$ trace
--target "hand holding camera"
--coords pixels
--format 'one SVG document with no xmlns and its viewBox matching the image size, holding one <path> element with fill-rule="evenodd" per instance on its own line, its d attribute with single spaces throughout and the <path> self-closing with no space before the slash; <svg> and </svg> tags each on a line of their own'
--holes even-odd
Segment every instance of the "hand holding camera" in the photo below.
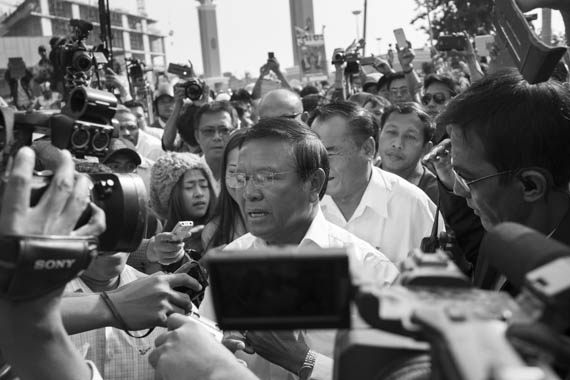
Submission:
<svg viewBox="0 0 570 380">
<path fill-rule="evenodd" d="M 246 335 L 246 342 L 251 344 L 256 353 L 271 362 L 295 374 L 299 373 L 307 355 L 309 348 L 306 343 L 295 337 L 295 332 L 290 330 L 283 330 L 281 331 L 248 331 Z"/>
<path fill-rule="evenodd" d="M 451 160 L 451 141 L 449 138 L 444 140 L 439 144 L 433 148 L 431 152 L 426 155 L 423 159 L 423 163 L 429 166 L 448 190 L 453 190 L 455 182 L 455 176 L 452 169 Z"/>
</svg>

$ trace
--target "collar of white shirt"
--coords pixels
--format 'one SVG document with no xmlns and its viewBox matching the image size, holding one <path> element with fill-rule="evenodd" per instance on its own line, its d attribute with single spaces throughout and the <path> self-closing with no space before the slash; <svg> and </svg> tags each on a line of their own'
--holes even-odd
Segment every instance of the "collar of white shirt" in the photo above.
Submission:
<svg viewBox="0 0 570 380">
<path fill-rule="evenodd" d="M 372 166 L 372 174 L 369 182 L 360 202 L 350 220 L 360 217 L 364 212 L 368 208 L 377 214 L 384 218 L 388 218 L 388 207 L 389 195 L 392 190 L 393 182 L 386 178 L 385 173 L 380 169 Z M 326 208 L 338 209 L 338 207 L 330 195 L 326 195 L 321 202 L 321 207 Z"/>
</svg>

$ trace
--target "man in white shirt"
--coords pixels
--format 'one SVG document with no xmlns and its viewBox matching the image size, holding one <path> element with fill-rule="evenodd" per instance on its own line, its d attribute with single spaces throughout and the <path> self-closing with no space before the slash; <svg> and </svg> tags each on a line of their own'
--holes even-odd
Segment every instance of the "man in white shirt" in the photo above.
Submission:
<svg viewBox="0 0 570 380">
<path fill-rule="evenodd" d="M 115 118 L 119 123 L 120 133 L 120 139 L 129 141 L 135 146 L 137 151 L 141 156 L 153 161 L 157 159 L 165 153 L 162 149 L 161 141 L 157 138 L 140 129 L 139 124 L 134 114 L 127 108 L 123 106 L 119 106 L 116 113 Z"/>
<path fill-rule="evenodd" d="M 373 160 L 377 151 L 378 124 L 368 111 L 350 102 L 341 102 L 323 106 L 318 109 L 310 121 L 311 127 L 319 136 L 327 149 L 331 169 L 328 181 L 327 194 L 321 203 L 321 208 L 327 220 L 345 229 L 366 241 L 383 253 L 394 263 L 399 263 L 404 260 L 412 249 L 420 247 L 422 238 L 430 235 L 436 210 L 435 206 L 423 191 L 396 175 L 384 171 L 373 166 Z M 438 230 L 445 228 L 441 224 Z"/>
<path fill-rule="evenodd" d="M 347 247 L 353 275 L 359 277 L 363 270 L 374 275 L 377 281 L 391 283 L 397 275 L 397 269 L 387 258 L 367 243 L 327 221 L 320 210 L 320 200 L 325 194 L 329 168 L 326 150 L 316 134 L 299 122 L 288 118 L 266 118 L 247 131 L 240 150 L 238 166 L 234 181 L 241 210 L 245 216 L 248 233 L 228 245 L 226 249 L 246 249 L 276 245 L 292 245 L 302 247 Z M 261 379 L 292 379 L 296 375 L 303 379 L 332 379 L 334 340 L 335 330 L 311 330 L 310 331 L 248 332 L 246 341 L 256 352 L 262 352 L 263 356 L 240 354 L 240 358 L 246 361 L 250 369 Z M 211 298 L 207 295 L 200 308 L 203 315 L 213 318 Z M 300 374 L 301 369 L 309 357 L 316 357 L 313 368 Z"/>
</svg>

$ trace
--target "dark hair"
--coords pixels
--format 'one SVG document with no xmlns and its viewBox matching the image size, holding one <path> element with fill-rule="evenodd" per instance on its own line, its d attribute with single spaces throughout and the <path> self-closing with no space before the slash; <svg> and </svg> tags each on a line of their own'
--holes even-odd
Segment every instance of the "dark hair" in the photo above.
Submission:
<svg viewBox="0 0 570 380">
<path fill-rule="evenodd" d="M 431 85 L 435 83 L 440 83 L 448 88 L 451 97 L 455 97 L 460 91 L 458 82 L 453 78 L 447 75 L 431 74 L 425 77 L 423 87 L 425 91 Z"/>
<path fill-rule="evenodd" d="M 234 128 L 238 128 L 239 122 L 238 116 L 236 110 L 234 109 L 229 101 L 212 101 L 214 102 L 207 103 L 199 107 L 195 114 L 195 122 L 194 124 L 196 133 L 201 120 L 202 116 L 206 114 L 213 114 L 222 112 L 226 112 L 230 115 L 231 119 L 231 123 Z"/>
<path fill-rule="evenodd" d="M 207 244 L 207 249 L 229 243 L 234 240 L 235 228 L 237 223 L 241 223 L 245 225 L 243 218 L 238 205 L 228 193 L 225 175 L 227 167 L 228 156 L 231 151 L 241 146 L 245 136 L 246 129 L 241 129 L 234 132 L 229 138 L 224 148 L 221 165 L 220 188 L 220 192 L 217 205 L 212 219 L 218 219 L 218 225 L 211 239 Z"/>
<path fill-rule="evenodd" d="M 168 204 L 168 216 L 164 227 L 164 231 L 171 231 L 179 221 L 185 221 L 189 220 L 193 221 L 195 225 L 205 225 L 208 220 L 212 217 L 217 201 L 217 197 L 213 185 L 210 181 L 210 178 L 203 168 L 195 168 L 201 171 L 208 182 L 208 186 L 210 198 L 209 201 L 208 208 L 204 216 L 197 219 L 185 212 L 185 206 L 182 200 L 182 196 L 184 176 L 182 175 L 172 190 L 172 194 Z"/>
<path fill-rule="evenodd" d="M 318 88 L 312 85 L 308 85 L 304 87 L 303 88 L 300 93 L 301 98 L 307 95 L 315 94 L 319 94 L 319 92 Z"/>
<path fill-rule="evenodd" d="M 248 107 L 248 103 L 244 101 L 240 100 L 232 100 L 231 103 L 232 106 L 236 111 L 239 118 L 243 117 Z"/>
<path fill-rule="evenodd" d="M 393 105 L 387 108 L 382 116 L 381 121 L 381 127 L 383 128 L 391 114 L 395 112 L 402 114 L 415 114 L 419 118 L 422 123 L 422 130 L 424 138 L 424 145 L 430 141 L 433 137 L 435 132 L 435 126 L 431 118 L 417 103 L 413 102 L 405 102 L 407 103 L 397 104 Z"/>
<path fill-rule="evenodd" d="M 330 169 L 327 152 L 318 135 L 303 123 L 293 119 L 281 117 L 263 118 L 254 126 L 246 130 L 241 146 L 254 140 L 265 139 L 273 139 L 288 142 L 291 146 L 295 161 L 297 174 L 302 181 L 307 181 L 316 170 L 323 169 L 328 179 Z M 326 192 L 327 183 L 326 180 L 319 194 L 320 200 L 324 196 Z"/>
<path fill-rule="evenodd" d="M 311 125 L 317 118 L 323 121 L 325 121 L 336 116 L 346 119 L 350 132 L 355 143 L 360 147 L 370 137 L 374 138 L 376 152 L 378 149 L 378 137 L 379 125 L 375 117 L 368 111 L 362 107 L 352 102 L 345 101 L 328 104 L 320 107 L 314 112 L 308 123 Z"/>
<path fill-rule="evenodd" d="M 377 84 L 377 90 L 380 91 L 381 91 L 382 87 L 386 87 L 386 89 L 389 89 L 389 85 L 391 80 L 391 76 L 394 75 L 390 73 L 390 74 L 383 75 L 378 81 Z"/>
<path fill-rule="evenodd" d="M 401 79 L 405 79 L 405 75 L 404 73 L 400 71 L 400 72 L 393 73 L 388 76 L 387 83 L 387 89 L 389 90 L 391 85 L 394 80 Z"/>
<path fill-rule="evenodd" d="M 243 88 L 238 90 L 231 95 L 230 101 L 240 101 L 245 102 L 251 104 L 252 102 L 252 98 L 251 94 L 245 89 Z"/>
<path fill-rule="evenodd" d="M 561 83 L 550 81 L 531 85 L 515 70 L 509 69 L 491 74 L 476 82 L 468 89 L 450 101 L 445 110 L 435 120 L 444 127 L 454 125 L 462 130 L 464 137 L 468 138 L 467 132 L 471 132 L 481 140 L 486 159 L 499 171 L 514 170 L 532 166 L 540 167 L 550 172 L 553 177 L 555 187 L 567 189 L 570 178 L 570 91 Z"/>
</svg>

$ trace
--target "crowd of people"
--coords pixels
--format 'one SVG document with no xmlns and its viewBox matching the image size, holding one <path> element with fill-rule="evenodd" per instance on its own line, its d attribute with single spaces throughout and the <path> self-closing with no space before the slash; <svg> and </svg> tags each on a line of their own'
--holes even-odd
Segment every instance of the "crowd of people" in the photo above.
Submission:
<svg viewBox="0 0 570 380">
<path fill-rule="evenodd" d="M 212 293 L 184 270 L 191 263 L 199 263 L 218 249 L 247 250 L 276 245 L 322 248 L 348 248 L 353 277 L 371 273 L 378 284 L 389 286 L 397 278 L 400 264 L 431 234 L 445 231 L 454 238 L 454 260 L 479 288 L 518 292 L 477 253 L 485 231 L 507 220 L 523 224 L 563 243 L 570 244 L 570 91 L 567 77 L 529 85 L 515 69 L 487 70 L 468 41 L 461 76 L 436 61 L 429 74 L 414 65 L 414 51 L 403 46 L 389 62 L 377 57 L 373 67 L 382 75 L 374 84 L 361 77 L 361 92 L 347 93 L 343 63 L 336 63 L 335 83 L 311 83 L 300 89 L 291 87 L 274 57 L 262 65 L 259 79 L 251 93 L 244 89 L 216 94 L 205 85 L 200 100 L 190 101 L 183 86 L 164 81 L 157 85 L 153 101 L 155 120 L 150 124 L 146 104 L 132 95 L 120 76 L 109 70 L 107 81 L 115 86 L 120 102 L 115 115 L 119 136 L 91 171 L 138 174 L 149 193 L 146 235 L 135 252 L 100 252 L 87 269 L 61 289 L 38 300 L 19 302 L 0 299 L 0 350 L 21 379 L 332 379 L 336 330 L 226 332 L 222 344 L 186 315 L 195 313 L 215 321 Z M 73 171 L 83 166 L 65 150 L 39 148 L 45 137 L 19 150 L 5 176 L 0 222 L 1 235 L 98 235 L 106 228 L 103 212 L 86 197 L 90 183 Z M 27 103 L 28 85 L 35 75 L 30 72 L 18 80 L 7 78 L 14 93 L 13 106 L 24 110 L 56 108 L 64 101 L 50 86 L 45 48 L 39 50 L 42 96 Z M 56 173 L 39 204 L 30 207 L 29 198 L 35 162 Z M 566 20 L 570 20 L 570 9 L 558 0 L 519 0 L 519 6 L 525 11 L 541 5 L 560 8 Z M 281 81 L 280 88 L 263 92 L 263 78 L 271 73 Z M 182 237 L 173 231 L 182 220 L 194 222 L 191 231 Z M 77 219 L 88 205 L 93 215 L 87 224 L 76 229 Z M 395 71 L 391 61 L 398 59 L 402 71 Z M 201 295 L 193 298 L 184 289 L 190 289 Z"/>
</svg>

